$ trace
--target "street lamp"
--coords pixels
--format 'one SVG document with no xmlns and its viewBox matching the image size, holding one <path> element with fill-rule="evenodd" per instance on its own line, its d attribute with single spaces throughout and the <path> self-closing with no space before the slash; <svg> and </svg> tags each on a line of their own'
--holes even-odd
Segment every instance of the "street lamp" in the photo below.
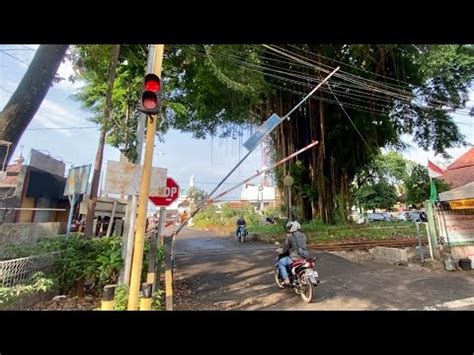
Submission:
<svg viewBox="0 0 474 355">
<path fill-rule="evenodd" d="M 290 222 L 292 220 L 291 213 L 291 186 L 293 185 L 294 181 L 294 180 L 290 175 L 286 175 L 283 180 L 283 184 L 288 187 L 288 218 Z"/>
</svg>

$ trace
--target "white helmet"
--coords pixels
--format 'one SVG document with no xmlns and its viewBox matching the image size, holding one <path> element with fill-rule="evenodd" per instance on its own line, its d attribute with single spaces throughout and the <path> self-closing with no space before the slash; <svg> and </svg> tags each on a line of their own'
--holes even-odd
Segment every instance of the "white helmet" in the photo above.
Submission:
<svg viewBox="0 0 474 355">
<path fill-rule="evenodd" d="M 301 229 L 299 222 L 295 221 L 291 221 L 286 225 L 289 229 L 289 232 L 292 233 L 297 231 Z"/>
</svg>

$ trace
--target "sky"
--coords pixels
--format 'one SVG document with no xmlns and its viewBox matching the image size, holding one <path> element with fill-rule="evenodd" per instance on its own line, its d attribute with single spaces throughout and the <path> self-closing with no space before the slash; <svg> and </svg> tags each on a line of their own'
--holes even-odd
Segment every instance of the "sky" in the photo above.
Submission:
<svg viewBox="0 0 474 355">
<path fill-rule="evenodd" d="M 72 84 L 65 79 L 51 88 L 32 121 L 23 135 L 13 157 L 17 157 L 21 149 L 23 157 L 27 158 L 32 148 L 46 153 L 65 162 L 68 169 L 72 164 L 76 166 L 94 163 L 99 137 L 98 127 L 87 119 L 92 117 L 91 113 L 81 108 L 79 103 L 73 100 L 71 96 L 81 85 L 80 81 Z M 154 166 L 168 168 L 168 176 L 174 178 L 182 188 L 187 188 L 191 176 L 195 177 L 196 186 L 209 192 L 230 170 L 247 151 L 241 146 L 249 136 L 247 132 L 242 139 L 213 139 L 201 140 L 193 139 L 191 134 L 170 130 L 164 137 L 164 144 L 155 140 Z M 25 73 L 38 45 L 0 45 L 0 107 L 3 108 Z M 227 181 L 223 188 L 227 188 L 254 174 L 262 165 L 262 152 L 258 148 Z M 425 152 L 414 145 L 409 135 L 405 135 L 404 140 L 413 146 L 403 153 L 405 157 L 426 166 L 428 158 L 439 164 L 446 162 L 440 157 L 436 157 L 432 151 Z M 474 145 L 474 117 L 454 115 L 456 122 L 460 122 L 459 127 L 467 142 Z M 104 152 L 104 167 L 107 160 L 119 161 L 120 151 L 107 145 Z M 66 78 L 73 73 L 71 62 L 64 62 L 58 70 L 59 75 Z M 469 149 L 468 147 L 448 149 L 448 153 L 455 158 Z M 474 106 L 474 90 L 471 90 L 467 108 Z M 241 189 L 228 195 L 228 199 L 239 198 Z M 58 129 L 65 127 L 88 127 L 84 129 Z M 256 179 L 256 183 L 261 181 Z"/>
</svg>

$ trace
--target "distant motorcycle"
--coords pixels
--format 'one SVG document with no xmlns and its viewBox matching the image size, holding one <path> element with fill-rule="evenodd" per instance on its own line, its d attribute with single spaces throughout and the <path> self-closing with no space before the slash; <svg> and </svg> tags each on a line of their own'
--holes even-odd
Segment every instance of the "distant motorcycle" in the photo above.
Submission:
<svg viewBox="0 0 474 355">
<path fill-rule="evenodd" d="M 284 289 L 282 288 L 288 287 L 301 296 L 302 300 L 306 303 L 311 303 L 315 297 L 315 287 L 320 284 L 318 272 L 315 270 L 314 265 L 317 258 L 303 258 L 295 260 L 288 268 L 289 270 L 289 279 L 290 283 L 289 286 L 285 286 L 278 267 L 278 260 L 279 260 L 287 255 L 281 254 L 281 249 L 276 250 L 279 254 L 278 259 L 274 266 L 274 276 L 275 282 L 279 288 Z"/>
<path fill-rule="evenodd" d="M 244 225 L 240 225 L 237 230 L 236 234 L 236 238 L 240 243 L 244 243 L 245 239 L 245 238 L 248 234 L 248 232 L 245 226 Z"/>
</svg>

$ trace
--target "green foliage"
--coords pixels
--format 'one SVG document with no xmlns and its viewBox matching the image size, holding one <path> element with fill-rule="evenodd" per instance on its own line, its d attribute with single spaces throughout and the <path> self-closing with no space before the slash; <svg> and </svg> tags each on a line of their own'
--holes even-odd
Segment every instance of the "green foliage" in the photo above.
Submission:
<svg viewBox="0 0 474 355">
<path fill-rule="evenodd" d="M 400 189 L 408 177 L 409 167 L 410 162 L 405 159 L 402 154 L 395 152 L 387 152 L 389 153 L 376 155 L 374 159 L 364 166 L 362 170 L 356 175 L 356 181 L 359 187 L 363 186 L 366 183 L 372 184 L 381 181 L 385 181 L 396 188 Z"/>
<path fill-rule="evenodd" d="M 70 291 L 79 280 L 90 280 L 95 284 L 96 290 L 102 290 L 102 287 L 107 284 L 112 284 L 116 282 L 123 263 L 121 255 L 121 237 L 115 237 L 86 239 L 78 235 L 73 234 L 68 238 L 61 236 L 40 239 L 35 246 L 19 247 L 16 248 L 17 255 L 35 255 L 53 252 L 60 252 L 56 258 L 56 269 L 59 285 L 64 291 Z"/>
<path fill-rule="evenodd" d="M 260 46 L 248 45 L 178 45 L 166 47 L 164 63 L 164 76 L 168 80 L 167 85 L 168 89 L 165 100 L 180 104 L 187 109 L 173 110 L 165 109 L 165 120 L 173 127 L 179 130 L 190 132 L 197 138 L 204 138 L 208 136 L 234 137 L 241 134 L 241 129 L 259 118 L 252 110 L 255 105 L 262 102 L 262 95 L 266 89 L 266 84 L 262 72 L 241 64 L 243 60 L 257 66 L 260 60 L 259 54 L 263 51 Z"/>
<path fill-rule="evenodd" d="M 191 186 L 187 191 L 187 197 L 191 202 L 194 205 L 196 205 L 201 201 L 207 196 L 207 193 L 203 190 L 195 186 Z"/>
<path fill-rule="evenodd" d="M 301 206 L 293 206 L 292 204 L 291 209 L 291 214 L 294 220 L 301 221 L 299 222 L 304 221 L 304 217 L 303 210 Z"/>
<path fill-rule="evenodd" d="M 164 292 L 163 290 L 160 290 L 154 294 L 153 297 L 152 305 L 152 309 L 157 311 L 162 310 L 164 310 L 164 305 L 162 301 Z"/>
<path fill-rule="evenodd" d="M 10 250 L 15 253 L 17 257 L 35 255 L 53 252 L 60 252 L 57 257 L 55 268 L 57 275 L 59 285 L 64 292 L 68 292 L 74 288 L 79 280 L 90 280 L 94 285 L 95 292 L 100 294 L 103 290 L 103 286 L 116 283 L 123 264 L 121 245 L 122 237 L 117 237 L 85 239 L 84 237 L 77 235 L 72 235 L 68 238 L 62 236 L 40 239 L 36 245 L 28 246 L 18 246 Z M 142 267 L 142 279 L 146 279 L 150 250 L 150 239 L 147 239 L 144 248 L 144 255 Z M 158 245 L 155 256 L 157 264 L 163 259 L 164 252 L 163 247 Z"/>
<path fill-rule="evenodd" d="M 276 236 L 285 233 L 285 229 L 283 225 L 277 224 L 272 224 L 270 225 L 258 225 L 250 226 L 249 228 L 249 232 L 253 233 L 269 235 L 270 236 Z"/>
<path fill-rule="evenodd" d="M 413 169 L 409 177 L 406 182 L 405 186 L 407 193 L 407 197 L 406 202 L 409 204 L 416 204 L 421 203 L 429 199 L 430 195 L 430 180 L 427 168 L 423 166 L 418 164 Z M 437 192 L 440 193 L 446 191 L 450 189 L 450 185 L 441 179 L 434 179 Z"/>
<path fill-rule="evenodd" d="M 265 216 L 276 218 L 280 218 L 284 217 L 284 215 L 283 211 L 279 208 L 268 207 L 263 213 L 264 217 Z"/>
<path fill-rule="evenodd" d="M 400 153 L 391 151 L 379 156 L 375 160 L 375 165 L 380 178 L 387 180 L 388 183 L 395 186 L 401 185 L 408 178 L 407 163 L 406 159 Z"/>
<path fill-rule="evenodd" d="M 302 224 L 302 232 L 306 234 L 310 243 L 333 243 L 348 242 L 352 240 L 378 240 L 406 238 L 412 238 L 416 236 L 416 227 L 414 223 L 408 222 L 384 222 L 383 225 L 371 225 L 367 226 L 351 225 L 328 225 L 318 221 L 310 221 L 312 222 Z M 280 241 L 284 239 L 286 235 L 285 230 L 282 226 L 276 225 L 262 225 L 249 228 L 249 232 L 256 233 L 265 240 L 269 242 L 276 241 Z M 426 236 L 426 231 L 422 228 L 420 232 L 422 236 Z"/>
<path fill-rule="evenodd" d="M 218 208 L 214 205 L 208 205 L 201 209 L 201 211 L 194 216 L 193 219 L 194 226 L 198 228 L 205 228 L 209 225 L 221 225 L 222 218 L 221 220 L 220 216 L 216 213 Z"/>
<path fill-rule="evenodd" d="M 356 180 L 358 187 L 354 192 L 354 197 L 360 206 L 366 209 L 373 209 L 378 208 L 391 209 L 396 202 L 398 198 L 406 192 L 406 183 L 413 168 L 414 163 L 407 160 L 398 152 L 387 152 L 389 153 L 379 155 L 371 162 L 365 166 L 363 170 L 357 175 Z"/>
<path fill-rule="evenodd" d="M 60 278 L 63 287 L 67 290 L 71 289 L 76 282 L 82 279 L 91 280 L 96 284 L 97 289 L 101 290 L 104 285 L 116 283 L 123 261 L 121 255 L 121 238 L 117 237 L 87 239 L 79 237 L 70 237 L 64 241 L 58 261 L 58 266 L 61 277 Z"/>
<path fill-rule="evenodd" d="M 114 309 L 117 310 L 122 311 L 127 310 L 128 300 L 128 293 L 129 291 L 127 286 L 125 285 L 118 285 L 115 290 L 115 295 L 114 297 L 115 305 Z"/>
<path fill-rule="evenodd" d="M 200 211 L 193 219 L 194 225 L 198 228 L 204 228 L 222 226 L 230 227 L 231 226 L 235 226 L 237 219 L 241 216 L 245 219 L 248 225 L 258 225 L 263 217 L 256 212 L 254 207 L 248 206 L 242 208 L 236 209 L 230 207 L 229 204 L 224 204 L 220 211 L 216 206 L 212 205 L 207 206 Z"/>
<path fill-rule="evenodd" d="M 8 305 L 24 296 L 42 292 L 46 292 L 52 289 L 55 285 L 55 280 L 52 278 L 45 277 L 44 273 L 40 272 L 36 272 L 32 277 L 32 284 L 28 285 L 18 285 L 11 287 L 0 287 L 0 309 Z"/>
<path fill-rule="evenodd" d="M 111 120 L 107 128 L 108 132 L 107 143 L 123 150 L 129 159 L 133 160 L 136 156 L 136 130 L 139 114 L 137 107 L 145 70 L 146 56 L 145 45 L 121 45 L 119 60 L 117 67 L 112 97 Z M 78 45 L 73 47 L 70 57 L 76 70 L 75 80 L 82 80 L 85 85 L 72 97 L 80 102 L 83 108 L 89 110 L 93 115 L 90 120 L 101 125 L 105 101 L 112 49 L 112 45 Z"/>
<path fill-rule="evenodd" d="M 146 276 L 148 272 L 150 253 L 151 242 L 150 238 L 147 238 L 145 242 L 144 249 L 144 254 L 142 266 L 141 278 L 142 280 L 146 280 Z M 159 243 L 158 243 L 155 256 L 155 262 L 160 264 L 163 259 L 164 255 L 164 247 L 159 245 Z"/>
<path fill-rule="evenodd" d="M 248 206 L 241 210 L 242 211 L 238 214 L 244 215 L 243 216 L 246 221 L 248 226 L 250 226 L 260 224 L 261 220 L 262 220 L 262 216 L 258 213 L 257 212 L 253 206 Z"/>
<path fill-rule="evenodd" d="M 128 299 L 129 291 L 127 286 L 123 285 L 116 286 L 114 301 L 115 301 L 115 305 L 114 309 L 118 311 L 122 311 L 127 310 L 128 304 Z M 164 306 L 162 300 L 162 296 L 164 293 L 163 289 L 153 294 L 152 309 L 155 310 L 163 310 Z"/>
<path fill-rule="evenodd" d="M 331 219 L 333 220 L 336 225 L 342 225 L 347 223 L 348 222 L 346 212 L 346 206 L 344 205 L 342 197 L 339 194 L 335 199 L 336 209 L 335 207 L 332 211 L 333 215 Z"/>
<path fill-rule="evenodd" d="M 242 66 L 236 68 L 234 64 L 228 64 L 228 58 L 237 52 L 246 59 L 257 64 L 259 48 L 251 45 L 216 46 L 212 45 L 166 45 L 163 64 L 163 104 L 162 117 L 156 134 L 163 135 L 171 127 L 184 131 L 192 132 L 196 137 L 203 138 L 209 134 L 214 135 L 219 134 L 218 130 L 222 128 L 220 134 L 223 138 L 234 134 L 240 129 L 234 124 L 248 124 L 251 107 L 261 101 L 261 93 L 266 87 L 261 73 Z M 144 76 L 148 50 L 145 45 L 122 45 L 112 99 L 112 118 L 107 142 L 113 146 L 123 149 L 129 158 L 135 158 L 136 136 L 136 127 L 139 113 L 136 109 Z M 74 97 L 87 109 L 93 113 L 92 121 L 100 123 L 104 105 L 107 78 L 112 46 L 108 45 L 76 45 L 69 56 L 74 64 L 77 74 L 73 79 L 80 79 L 86 84 Z"/>
<path fill-rule="evenodd" d="M 38 248 L 37 245 L 26 245 L 10 244 L 12 245 L 7 245 L 5 249 L 5 254 L 9 256 L 7 257 L 14 258 L 20 258 L 27 257 L 33 255 L 37 252 Z"/>
<path fill-rule="evenodd" d="M 430 47 L 424 51 L 421 63 L 420 73 L 427 82 L 427 87 L 424 87 L 423 95 L 429 96 L 429 102 L 436 102 L 435 100 L 450 102 L 453 109 L 462 107 L 469 99 L 467 92 L 469 88 L 469 84 L 474 75 L 474 45 L 439 45 Z"/>
<path fill-rule="evenodd" d="M 372 185 L 366 184 L 356 191 L 355 196 L 360 205 L 366 209 L 372 210 L 378 208 L 388 209 L 390 210 L 396 202 L 397 195 L 395 188 L 391 185 L 384 181 L 379 182 Z"/>
</svg>

